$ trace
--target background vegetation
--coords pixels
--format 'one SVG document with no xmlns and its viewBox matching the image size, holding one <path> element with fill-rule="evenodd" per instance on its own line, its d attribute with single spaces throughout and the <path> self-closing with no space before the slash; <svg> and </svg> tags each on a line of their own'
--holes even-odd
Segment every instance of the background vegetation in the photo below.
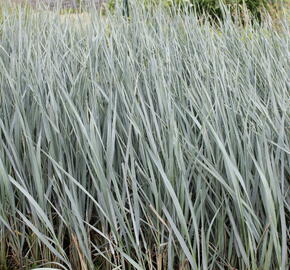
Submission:
<svg viewBox="0 0 290 270">
<path fill-rule="evenodd" d="M 206 14 L 211 16 L 213 18 L 221 18 L 225 15 L 223 10 L 225 6 L 233 12 L 235 11 L 243 14 L 246 8 L 255 18 L 260 20 L 263 13 L 267 10 L 267 11 L 275 9 L 276 11 L 282 8 L 280 7 L 289 4 L 288 0 L 287 1 L 281 0 L 136 0 L 143 4 L 148 5 L 161 5 L 165 7 L 169 7 L 173 9 L 178 10 L 190 9 L 195 11 L 197 15 L 202 15 Z M 127 11 L 130 4 L 137 1 L 123 0 L 108 0 L 108 6 L 113 7 L 118 3 L 122 3 Z"/>
</svg>

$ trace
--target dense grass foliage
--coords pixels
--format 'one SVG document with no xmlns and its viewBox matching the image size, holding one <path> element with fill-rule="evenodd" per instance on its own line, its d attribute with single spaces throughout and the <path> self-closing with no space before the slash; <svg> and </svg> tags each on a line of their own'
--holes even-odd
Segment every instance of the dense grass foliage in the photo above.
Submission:
<svg viewBox="0 0 290 270">
<path fill-rule="evenodd" d="M 96 14 L 65 18 L 54 13 L 36 12 L 29 15 L 21 9 L 14 15 L 4 13 L 0 29 L 0 270 L 45 268 L 70 269 L 196 269 L 287 270 L 287 240 L 289 236 L 289 152 L 289 87 L 288 80 L 289 63 L 287 57 L 289 49 L 288 27 L 286 23 L 275 29 L 269 20 L 260 26 L 255 25 L 242 28 L 228 19 L 216 29 L 206 20 L 202 24 L 191 14 L 170 16 L 158 9 L 149 15 L 138 8 L 133 8 L 129 21 L 117 13 L 101 18 Z"/>
</svg>

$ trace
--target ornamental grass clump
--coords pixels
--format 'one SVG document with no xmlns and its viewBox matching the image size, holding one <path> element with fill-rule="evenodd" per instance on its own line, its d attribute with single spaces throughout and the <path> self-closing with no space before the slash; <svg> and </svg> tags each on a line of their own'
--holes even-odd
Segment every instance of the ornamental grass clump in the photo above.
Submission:
<svg viewBox="0 0 290 270">
<path fill-rule="evenodd" d="M 288 71 L 289 31 L 287 22 L 282 22 L 278 30 L 267 19 L 261 24 L 236 25 L 230 17 L 216 27 L 206 19 L 202 24 L 192 13 L 171 15 L 158 8 L 150 13 L 139 6 L 132 9 L 129 19 L 121 16 L 122 10 L 102 17 L 95 13 L 74 20 L 49 12 L 26 12 L 20 8 L 15 14 L 4 12 L 0 32 L 0 269 L 64 269 L 68 270 L 113 269 L 193 269 L 286 270 L 288 265 L 287 242 L 289 238 L 289 153 L 289 90 Z"/>
</svg>

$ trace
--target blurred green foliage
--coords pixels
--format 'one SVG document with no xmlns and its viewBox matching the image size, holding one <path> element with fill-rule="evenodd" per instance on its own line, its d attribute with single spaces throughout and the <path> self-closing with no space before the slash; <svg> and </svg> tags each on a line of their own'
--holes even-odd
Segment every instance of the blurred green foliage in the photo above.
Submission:
<svg viewBox="0 0 290 270">
<path fill-rule="evenodd" d="M 212 17 L 216 17 L 221 18 L 223 15 L 223 5 L 232 10 L 237 10 L 237 9 L 241 11 L 247 9 L 254 16 L 260 18 L 262 10 L 267 9 L 269 3 L 276 2 L 278 0 L 138 0 L 146 5 L 163 5 L 171 8 L 184 9 L 195 9 L 198 14 L 207 14 Z M 110 3 L 114 2 L 119 0 L 109 0 Z M 125 3 L 127 0 L 120 0 Z"/>
<path fill-rule="evenodd" d="M 177 0 L 174 2 L 178 2 L 182 5 L 188 5 L 188 3 L 191 5 L 196 7 L 197 11 L 202 13 L 205 12 L 209 14 L 209 15 L 221 17 L 222 15 L 222 6 L 224 5 L 230 8 L 231 9 L 235 9 L 237 8 L 241 10 L 245 8 L 246 8 L 255 16 L 260 16 L 262 9 L 267 7 L 269 0 L 214 0 Z"/>
</svg>

